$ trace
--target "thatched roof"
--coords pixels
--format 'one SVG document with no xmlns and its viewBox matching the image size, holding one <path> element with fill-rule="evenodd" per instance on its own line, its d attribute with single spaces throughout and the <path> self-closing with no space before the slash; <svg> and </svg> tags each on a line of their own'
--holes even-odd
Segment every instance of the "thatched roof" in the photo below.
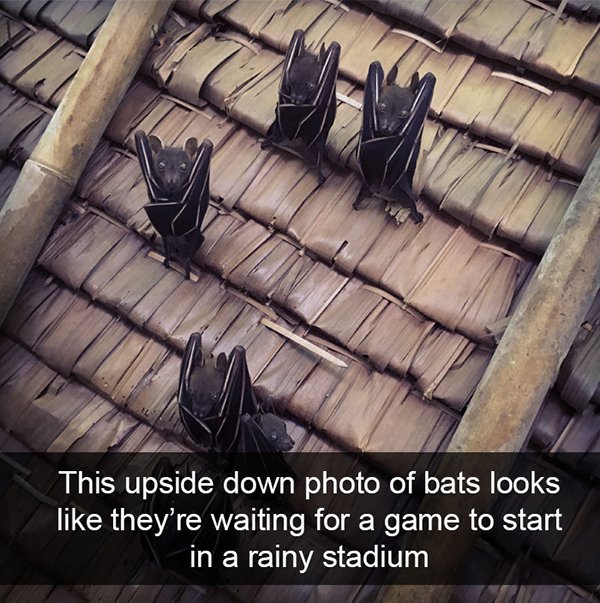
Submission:
<svg viewBox="0 0 600 603">
<path fill-rule="evenodd" d="M 272 400 L 289 421 L 298 450 L 443 451 L 491 357 L 494 346 L 600 143 L 599 23 L 568 14 L 555 21 L 552 12 L 524 1 L 498 2 L 365 3 L 392 16 L 355 3 L 179 0 L 154 48 L 111 123 L 3 327 L 0 343 L 0 423 L 33 450 L 180 450 L 188 447 L 176 410 L 175 397 L 181 352 L 192 331 L 202 331 L 204 344 L 215 353 L 244 344 L 257 393 Z M 3 1 L 0 17 L 0 205 L 47 124 L 109 10 L 111 2 Z M 399 83 L 406 83 L 414 71 L 435 73 L 438 83 L 424 135 L 418 180 L 424 224 L 396 223 L 376 201 L 358 213 L 351 206 L 359 186 L 354 154 L 361 118 L 362 87 L 369 62 L 379 59 L 386 69 L 399 60 Z M 206 240 L 195 259 L 192 281 L 162 264 L 160 245 L 142 207 L 148 201 L 132 141 L 137 129 L 158 134 L 166 144 L 181 144 L 187 137 L 210 138 L 216 146 L 211 169 L 211 205 L 205 223 Z M 273 119 L 280 68 L 287 43 L 296 28 L 304 28 L 313 46 L 336 39 L 342 46 L 338 113 L 328 141 L 327 181 L 322 188 L 298 159 L 279 150 L 261 151 L 259 140 Z M 597 300 L 535 424 L 529 447 L 579 452 L 597 450 L 599 440 L 600 304 Z M 350 367 L 339 368 L 270 329 L 269 320 L 342 358 Z M 130 595 L 185 600 L 190 592 L 165 587 Z M 313 587 L 297 600 L 328 600 L 327 587 Z M 579 595 L 556 588 L 557 600 L 579 601 Z M 93 601 L 93 589 L 80 588 L 77 596 Z M 245 600 L 275 599 L 276 589 Z M 467 589 L 471 601 L 485 596 L 484 590 Z M 361 600 L 358 586 L 344 600 Z M 466 591 L 457 590 L 457 601 L 467 600 Z M 206 601 L 228 600 L 221 592 Z"/>
</svg>

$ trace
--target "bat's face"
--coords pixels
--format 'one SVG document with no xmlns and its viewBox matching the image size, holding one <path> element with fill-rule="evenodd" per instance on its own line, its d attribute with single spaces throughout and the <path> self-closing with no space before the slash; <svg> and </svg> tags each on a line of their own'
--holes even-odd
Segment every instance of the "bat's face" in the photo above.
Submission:
<svg viewBox="0 0 600 603">
<path fill-rule="evenodd" d="M 394 83 L 397 75 L 397 65 L 390 70 L 386 79 L 386 84 L 382 89 L 380 93 L 376 108 L 378 120 L 378 131 L 381 136 L 391 136 L 399 133 L 407 122 L 414 102 L 419 83 L 419 78 L 418 73 L 413 74 L 409 87 L 406 88 L 398 86 Z"/>
<path fill-rule="evenodd" d="M 410 109 L 414 100 L 414 96 L 409 89 L 393 86 L 389 86 L 384 89 L 380 95 L 376 109 L 378 115 L 379 133 L 384 136 L 390 136 L 399 133 L 402 128 L 405 124 L 410 114 Z"/>
<path fill-rule="evenodd" d="M 289 100 L 292 104 L 299 105 L 310 104 L 317 88 L 321 67 L 317 59 L 308 55 L 306 55 L 295 60 L 291 65 L 288 77 L 288 96 Z"/>
<path fill-rule="evenodd" d="M 170 147 L 163 147 L 162 142 L 155 136 L 149 136 L 150 146 L 153 152 L 153 160 L 156 174 L 160 180 L 160 186 L 166 193 L 173 194 L 182 190 L 188 182 L 189 177 L 193 164 L 193 159 L 197 149 L 197 139 L 191 138 L 186 141 L 184 148 Z"/>
<path fill-rule="evenodd" d="M 227 370 L 227 362 L 224 355 L 220 355 L 215 362 L 208 362 L 200 366 L 194 368 L 190 376 L 188 390 L 193 400 L 193 412 L 199 418 L 208 416 L 219 400 L 223 389 Z"/>
<path fill-rule="evenodd" d="M 256 416 L 256 422 L 258 423 L 264 434 L 275 449 L 283 452 L 291 450 L 295 443 L 289 435 L 284 421 L 272 413 L 266 413 Z"/>
</svg>

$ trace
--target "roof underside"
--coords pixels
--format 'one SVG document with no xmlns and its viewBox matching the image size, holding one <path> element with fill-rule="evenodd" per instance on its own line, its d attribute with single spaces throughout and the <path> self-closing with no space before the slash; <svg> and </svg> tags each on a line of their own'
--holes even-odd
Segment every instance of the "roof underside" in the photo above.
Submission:
<svg viewBox="0 0 600 603">
<path fill-rule="evenodd" d="M 187 450 L 189 445 L 178 418 L 175 399 L 181 353 L 191 332 L 202 331 L 204 346 L 216 353 L 245 345 L 255 390 L 287 416 L 297 450 L 443 451 L 491 357 L 496 343 L 600 143 L 600 23 L 568 13 L 560 15 L 524 0 L 508 3 L 461 0 L 421 3 L 367 2 L 388 17 L 358 3 L 219 0 L 179 0 L 154 48 L 113 119 L 2 329 L 0 340 L 0 423 L 23 445 L 36 450 Z M 0 206 L 50 119 L 110 8 L 111 2 L 1 1 L 0 23 Z M 386 69 L 399 60 L 398 84 L 406 84 L 414 71 L 435 73 L 438 83 L 425 129 L 417 179 L 423 224 L 405 220 L 399 226 L 376 201 L 358 213 L 351 206 L 360 186 L 354 155 L 361 119 L 362 87 L 369 63 L 377 59 Z M 195 258 L 192 281 L 162 264 L 161 248 L 143 208 L 148 199 L 132 141 L 138 129 L 159 135 L 166 145 L 181 145 L 189 136 L 212 139 L 215 147 L 211 169 L 211 205 L 205 221 L 205 242 Z M 261 151 L 260 140 L 273 120 L 280 69 L 287 43 L 296 28 L 303 28 L 313 48 L 336 39 L 342 46 L 337 117 L 328 140 L 327 183 L 322 187 L 298 159 L 279 150 Z M 598 296 L 533 429 L 528 448 L 562 451 L 597 451 L 600 445 L 600 300 Z M 350 367 L 338 368 L 268 328 L 268 319 L 341 357 Z M 185 600 L 196 591 L 171 587 L 141 589 L 130 598 Z M 58 600 L 112 596 L 110 587 L 80 587 L 74 591 L 53 590 Z M 498 587 L 457 589 L 456 601 L 477 601 L 498 593 Z M 575 589 L 530 592 L 545 600 L 584 601 Z M 282 593 L 274 587 L 236 595 L 244 601 L 272 601 Z M 367 587 L 335 593 L 348 602 L 370 597 Z M 310 601 L 331 600 L 331 587 L 312 587 Z M 288 586 L 285 600 L 308 601 L 306 588 L 294 600 Z M 207 601 L 225 601 L 228 595 L 220 591 Z M 44 586 L 30 591 L 44 599 Z"/>
</svg>

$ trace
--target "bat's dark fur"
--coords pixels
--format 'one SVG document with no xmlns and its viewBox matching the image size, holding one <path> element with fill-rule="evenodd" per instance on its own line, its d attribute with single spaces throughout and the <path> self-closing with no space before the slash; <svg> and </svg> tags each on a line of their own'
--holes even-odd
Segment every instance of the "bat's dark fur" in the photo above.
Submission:
<svg viewBox="0 0 600 603">
<path fill-rule="evenodd" d="M 336 106 L 335 90 L 339 61 L 340 45 L 333 41 L 327 50 L 323 45 L 317 58 L 306 52 L 303 30 L 295 30 L 284 63 L 275 118 L 261 147 L 265 148 L 273 144 L 301 142 L 305 160 L 310 167 L 316 168 L 320 185 L 324 182 L 325 178 L 322 172 L 322 163 L 327 136 L 335 118 Z"/>
<path fill-rule="evenodd" d="M 193 163 L 193 159 L 196 154 L 198 146 L 196 138 L 189 138 L 186 142 L 183 149 L 175 147 L 164 147 L 161 140 L 157 136 L 150 135 L 148 138 L 153 155 L 154 163 L 161 186 L 170 196 L 174 196 L 182 190 L 187 183 Z"/>
<path fill-rule="evenodd" d="M 225 453 L 234 452 L 256 452 L 266 454 L 290 450 L 294 443 L 287 433 L 285 422 L 272 413 L 265 413 L 257 401 L 252 389 L 243 346 L 236 346 L 228 358 L 223 354 L 207 358 L 203 355 L 200 334 L 194 332 L 188 342 L 181 367 L 178 398 L 181 419 L 191 437 L 199 446 Z"/>
<path fill-rule="evenodd" d="M 379 196 L 390 202 L 395 202 L 410 209 L 413 220 L 417 223 L 422 221 L 423 217 L 416 207 L 416 196 L 413 190 L 413 179 L 420 147 L 423 127 L 432 98 L 436 78 L 428 72 L 420 81 L 418 74 L 414 74 L 407 89 L 396 85 L 397 66 L 393 66 L 383 84 L 383 70 L 377 61 L 370 65 L 364 96 L 363 111 L 363 122 L 357 155 L 363 181 L 363 185 L 354 203 L 354 209 L 360 209 L 362 198 L 370 196 Z"/>
<path fill-rule="evenodd" d="M 186 274 L 189 278 L 191 259 L 204 240 L 201 232 L 202 222 L 209 202 L 209 171 L 212 143 L 206 139 L 199 148 L 195 138 L 189 138 L 183 148 L 165 147 L 157 136 L 146 136 L 144 132 L 136 132 L 135 139 L 138 155 L 147 186 L 151 203 L 145 207 L 151 222 L 162 237 L 166 256 L 165 265 L 170 267 L 170 260 L 175 257 L 185 266 Z"/>
<path fill-rule="evenodd" d="M 411 108 L 415 98 L 419 83 L 419 78 L 418 73 L 413 74 L 410 84 L 408 88 L 399 87 L 394 83 L 397 76 L 397 64 L 389 72 L 386 78 L 386 85 L 381 89 L 376 109 L 379 117 L 379 133 L 384 136 L 391 136 L 399 133 L 409 117 Z"/>
<path fill-rule="evenodd" d="M 210 550 L 216 559 L 220 559 L 225 550 L 235 549 L 239 541 L 234 531 L 223 530 L 217 531 L 208 519 L 210 513 L 217 514 L 228 514 L 232 512 L 232 503 L 230 498 L 220 487 L 217 475 L 212 473 L 213 482 L 217 484 L 212 494 L 179 495 L 156 493 L 145 501 L 142 512 L 152 514 L 168 515 L 172 507 L 179 513 L 195 513 L 206 519 L 198 531 L 177 530 L 176 520 L 174 516 L 169 516 L 164 532 L 158 537 L 150 531 L 141 532 L 142 544 L 149 555 L 159 567 L 172 570 L 190 580 L 194 580 L 203 576 L 200 570 L 190 568 L 189 558 L 191 544 L 195 545 L 197 549 Z M 162 456 L 154 468 L 152 476 L 158 479 L 168 477 L 173 480 L 176 476 L 175 470 L 168 458 Z M 180 466 L 180 475 L 190 475 L 187 465 L 182 473 Z"/>
<path fill-rule="evenodd" d="M 297 58 L 292 64 L 289 71 L 287 97 L 291 104 L 298 105 L 309 104 L 311 101 L 318 84 L 319 76 L 324 64 L 325 50 L 324 45 L 322 45 L 318 58 L 308 54 Z"/>
</svg>

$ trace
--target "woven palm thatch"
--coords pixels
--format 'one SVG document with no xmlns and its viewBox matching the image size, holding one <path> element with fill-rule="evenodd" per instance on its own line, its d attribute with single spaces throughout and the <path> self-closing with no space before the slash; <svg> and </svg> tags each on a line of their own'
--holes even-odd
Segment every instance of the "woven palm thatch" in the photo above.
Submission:
<svg viewBox="0 0 600 603">
<path fill-rule="evenodd" d="M 591 61 L 598 44 L 598 22 L 567 16 L 552 22 L 552 12 L 521 0 L 513 14 L 500 3 L 444 2 L 375 4 L 401 20 L 353 3 L 180 0 L 156 46 L 114 117 L 5 324 L 0 345 L 0 424 L 18 439 L 4 441 L 38 450 L 187 450 L 175 402 L 181 352 L 190 333 L 200 330 L 210 352 L 230 351 L 237 343 L 245 346 L 257 394 L 272 401 L 288 420 L 298 450 L 443 451 L 490 359 L 495 344 L 600 143 L 597 62 Z M 67 89 L 112 2 L 1 1 L 0 28 L 0 206 Z M 425 221 L 420 227 L 408 220 L 397 226 L 377 203 L 358 213 L 350 209 L 359 185 L 354 155 L 361 119 L 359 107 L 368 63 L 379 59 L 386 69 L 399 60 L 399 83 L 407 82 L 414 70 L 434 72 L 439 82 L 425 129 L 417 179 Z M 148 197 L 134 153 L 133 133 L 139 129 L 159 135 L 167 145 L 182 144 L 187 137 L 210 138 L 215 146 L 211 177 L 212 202 L 205 223 L 206 240 L 196 257 L 191 281 L 162 265 L 161 250 L 143 209 Z M 292 155 L 260 150 L 260 138 L 271 123 L 282 59 L 292 31 L 302 26 L 312 47 L 338 40 L 342 46 L 337 117 L 328 142 L 327 183 L 318 190 L 314 176 Z M 598 312 L 595 304 L 534 427 L 527 447 L 561 451 L 594 451 L 598 445 Z M 458 588 L 456 601 L 551 596 L 543 589 Z M 269 321 L 339 357 L 349 368 L 335 366 L 270 328 Z M 131 587 L 131 598 L 187 600 L 190 589 Z M 286 600 L 331 600 L 332 587 L 285 588 Z M 281 589 L 253 587 L 237 594 L 243 601 L 281 599 Z M 113 591 L 81 587 L 72 591 L 52 590 L 52 596 L 90 599 Z M 372 587 L 354 587 L 334 592 L 344 600 L 370 600 Z M 551 591 L 559 600 L 580 601 L 586 596 L 567 587 Z M 594 502 L 583 497 L 574 530 L 582 528 Z M 10 590 L 12 597 L 48 595 L 44 586 Z M 523 50 L 524 22 L 534 29 L 533 43 Z M 502 41 L 482 34 L 490 22 L 503 25 L 492 30 Z M 221 590 L 206 601 L 230 600 Z M 559 41 L 568 52 L 555 53 Z M 560 545 L 568 548 L 572 531 Z"/>
</svg>

